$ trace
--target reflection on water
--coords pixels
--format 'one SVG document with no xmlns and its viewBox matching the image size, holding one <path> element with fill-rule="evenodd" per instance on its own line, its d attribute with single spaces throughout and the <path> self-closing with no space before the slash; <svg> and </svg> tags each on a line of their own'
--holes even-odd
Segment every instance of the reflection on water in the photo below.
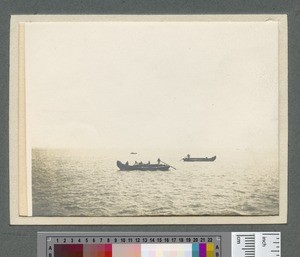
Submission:
<svg viewBox="0 0 300 257">
<path fill-rule="evenodd" d="M 142 155 L 132 155 L 125 153 L 89 151 L 43 150 L 34 149 L 32 153 L 33 211 L 33 216 L 123 216 L 156 215 L 278 215 L 279 208 L 278 195 L 278 178 L 277 171 L 271 168 L 266 168 L 259 170 L 239 165 L 224 165 L 220 159 L 208 163 L 200 162 L 188 163 L 181 161 L 179 157 L 172 154 L 159 157 L 177 168 L 166 171 L 118 171 L 115 160 L 128 161 L 132 164 L 134 160 L 155 161 L 157 156 L 150 159 L 140 159 Z"/>
</svg>

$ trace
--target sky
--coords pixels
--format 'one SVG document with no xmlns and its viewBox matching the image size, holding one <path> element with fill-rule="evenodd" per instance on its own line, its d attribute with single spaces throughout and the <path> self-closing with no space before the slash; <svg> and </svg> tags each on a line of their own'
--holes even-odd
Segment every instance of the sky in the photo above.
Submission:
<svg viewBox="0 0 300 257">
<path fill-rule="evenodd" d="M 278 148 L 278 23 L 271 22 L 80 22 L 26 23 L 25 30 L 26 121 L 27 141 L 32 147 L 53 148 L 68 148 L 183 149 L 190 153 L 202 149 L 211 149 L 229 152 L 240 150 L 251 152 L 277 154 Z"/>
</svg>

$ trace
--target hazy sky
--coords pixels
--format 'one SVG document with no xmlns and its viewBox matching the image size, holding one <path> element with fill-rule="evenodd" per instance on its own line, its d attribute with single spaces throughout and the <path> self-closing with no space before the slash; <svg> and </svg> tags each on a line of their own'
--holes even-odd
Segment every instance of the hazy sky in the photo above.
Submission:
<svg viewBox="0 0 300 257">
<path fill-rule="evenodd" d="M 239 149 L 245 149 L 255 152 L 276 152 L 278 144 L 278 24 L 274 22 L 108 22 L 65 23 L 27 23 L 25 28 L 26 39 L 25 43 L 27 110 L 27 133 L 32 147 L 127 148 L 182 148 L 190 152 L 196 149 L 224 149 L 228 151 Z"/>
</svg>

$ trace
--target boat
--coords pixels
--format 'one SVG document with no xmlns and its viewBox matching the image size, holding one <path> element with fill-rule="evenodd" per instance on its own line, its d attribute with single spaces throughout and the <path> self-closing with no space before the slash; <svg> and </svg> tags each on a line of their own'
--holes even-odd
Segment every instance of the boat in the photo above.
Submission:
<svg viewBox="0 0 300 257">
<path fill-rule="evenodd" d="M 216 160 L 216 156 L 210 157 L 211 158 L 206 157 L 202 158 L 204 157 L 200 158 L 193 158 L 188 155 L 188 156 L 182 159 L 183 161 L 188 162 L 212 162 Z"/>
<path fill-rule="evenodd" d="M 136 152 L 132 152 L 129 154 L 138 154 Z"/>
<path fill-rule="evenodd" d="M 128 162 L 124 164 L 120 161 L 117 161 L 117 167 L 122 171 L 131 171 L 135 170 L 146 171 L 168 171 L 170 167 L 169 165 L 165 164 L 150 164 L 138 163 L 133 165 L 129 165 Z"/>
</svg>

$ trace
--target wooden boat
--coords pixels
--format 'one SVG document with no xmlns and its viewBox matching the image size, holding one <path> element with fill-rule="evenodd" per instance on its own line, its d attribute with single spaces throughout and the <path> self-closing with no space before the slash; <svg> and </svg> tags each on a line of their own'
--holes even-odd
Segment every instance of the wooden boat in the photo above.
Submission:
<svg viewBox="0 0 300 257">
<path fill-rule="evenodd" d="M 122 162 L 118 161 L 116 163 L 118 167 L 121 171 L 130 171 L 134 170 L 147 171 L 165 171 L 169 170 L 170 166 L 165 164 L 147 164 L 141 163 L 143 164 L 137 163 L 139 164 L 129 165 L 128 163 L 124 164 Z"/>
<path fill-rule="evenodd" d="M 187 157 L 183 158 L 183 161 L 188 162 L 212 162 L 216 160 L 216 156 L 214 156 L 210 158 L 207 157 L 203 158 L 195 158 Z"/>
</svg>

